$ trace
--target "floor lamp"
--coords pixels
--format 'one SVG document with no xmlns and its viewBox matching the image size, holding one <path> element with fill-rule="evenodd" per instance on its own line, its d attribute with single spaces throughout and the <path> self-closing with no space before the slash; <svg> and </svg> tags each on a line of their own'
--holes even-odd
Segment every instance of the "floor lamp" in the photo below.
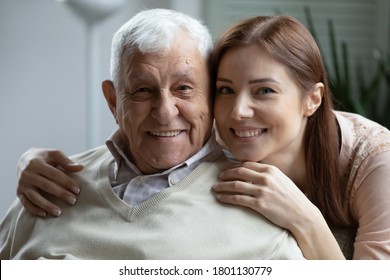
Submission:
<svg viewBox="0 0 390 280">
<path fill-rule="evenodd" d="M 119 10 L 125 4 L 126 0 L 56 0 L 59 2 L 67 6 L 84 21 L 86 28 L 85 66 L 86 72 L 86 124 L 87 128 L 86 139 L 86 148 L 88 149 L 100 145 L 100 118 L 101 112 L 100 112 L 101 93 L 99 75 L 101 56 L 100 58 L 99 35 L 99 23 Z"/>
</svg>

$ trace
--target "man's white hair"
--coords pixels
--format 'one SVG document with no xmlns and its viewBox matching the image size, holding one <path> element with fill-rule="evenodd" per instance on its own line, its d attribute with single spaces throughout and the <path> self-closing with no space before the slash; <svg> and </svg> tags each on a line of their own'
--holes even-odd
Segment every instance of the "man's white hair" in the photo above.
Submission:
<svg viewBox="0 0 390 280">
<path fill-rule="evenodd" d="M 212 37 L 207 27 L 200 21 L 182 13 L 173 10 L 165 9 L 151 9 L 139 12 L 121 27 L 115 34 L 113 38 L 111 50 L 111 78 L 116 88 L 118 87 L 122 65 L 122 57 L 125 51 L 130 54 L 135 51 L 139 51 L 143 53 L 158 53 L 169 49 L 177 34 L 182 30 L 188 33 L 194 40 L 197 45 L 201 55 L 207 61 L 213 47 Z"/>
</svg>

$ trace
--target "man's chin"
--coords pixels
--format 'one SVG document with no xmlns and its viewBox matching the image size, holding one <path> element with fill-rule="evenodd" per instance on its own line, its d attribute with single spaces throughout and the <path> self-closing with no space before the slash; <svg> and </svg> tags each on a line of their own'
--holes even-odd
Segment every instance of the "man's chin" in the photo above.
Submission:
<svg viewBox="0 0 390 280">
<path fill-rule="evenodd" d="M 175 158 L 169 159 L 161 159 L 154 165 L 160 170 L 167 170 L 171 168 L 181 164 L 189 158 L 185 157 L 181 157 L 183 156 Z"/>
<path fill-rule="evenodd" d="M 183 154 L 178 154 L 176 150 L 176 152 L 171 151 L 173 152 L 168 153 L 160 154 L 156 157 L 156 156 L 151 155 L 147 158 L 146 154 L 144 158 L 147 159 L 147 163 L 148 168 L 147 173 L 151 174 L 152 173 L 159 173 L 164 171 L 181 164 L 189 158 L 191 157 L 191 155 Z M 146 170 L 141 170 L 145 173 Z"/>
</svg>

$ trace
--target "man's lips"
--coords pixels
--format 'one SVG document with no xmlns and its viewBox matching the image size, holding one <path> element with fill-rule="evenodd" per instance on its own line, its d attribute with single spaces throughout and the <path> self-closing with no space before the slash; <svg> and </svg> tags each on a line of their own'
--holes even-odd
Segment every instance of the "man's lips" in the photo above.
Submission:
<svg viewBox="0 0 390 280">
<path fill-rule="evenodd" d="M 148 131 L 148 135 L 149 134 L 153 136 L 162 137 L 175 137 L 180 134 L 183 130 L 170 130 L 168 131 Z"/>
</svg>

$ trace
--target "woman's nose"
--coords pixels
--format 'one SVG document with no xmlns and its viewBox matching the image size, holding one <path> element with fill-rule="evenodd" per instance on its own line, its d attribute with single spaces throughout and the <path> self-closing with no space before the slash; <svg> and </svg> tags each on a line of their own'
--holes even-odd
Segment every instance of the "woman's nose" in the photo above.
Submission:
<svg viewBox="0 0 390 280">
<path fill-rule="evenodd" d="M 235 101 L 231 114 L 234 118 L 238 119 L 242 119 L 249 118 L 253 117 L 253 103 L 251 99 L 251 98 L 246 95 L 238 95 L 238 96 Z"/>
</svg>

